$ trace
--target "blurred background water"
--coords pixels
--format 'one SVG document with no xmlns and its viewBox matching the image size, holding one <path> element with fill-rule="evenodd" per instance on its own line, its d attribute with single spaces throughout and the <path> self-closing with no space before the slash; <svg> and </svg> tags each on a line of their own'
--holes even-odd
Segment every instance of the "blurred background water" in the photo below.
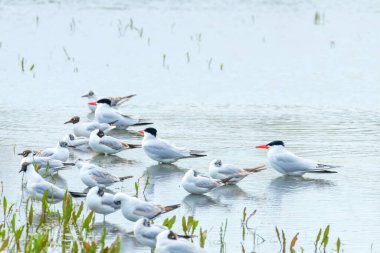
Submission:
<svg viewBox="0 0 380 253">
<path fill-rule="evenodd" d="M 72 127 L 62 124 L 74 115 L 91 119 L 85 100 L 79 97 L 91 89 L 102 95 L 139 95 L 120 109 L 124 112 L 153 120 L 160 136 L 180 146 L 209 151 L 207 157 L 178 162 L 174 165 L 158 165 L 146 157 L 142 150 L 125 151 L 115 156 L 104 157 L 92 154 L 74 153 L 71 159 L 83 157 L 108 168 L 117 175 L 134 175 L 134 179 L 112 187 L 114 191 L 134 192 L 133 182 L 142 175 L 151 177 L 146 193 L 147 199 L 162 204 L 183 203 L 182 208 L 156 220 L 160 223 L 165 217 L 191 215 L 200 220 L 200 226 L 209 230 L 206 247 L 211 252 L 219 251 L 219 226 L 228 218 L 227 252 L 234 252 L 244 244 L 247 251 L 272 252 L 279 250 L 275 229 L 276 224 L 290 237 L 299 232 L 298 244 L 308 252 L 314 249 L 313 243 L 319 228 L 331 225 L 331 240 L 341 237 L 345 252 L 380 252 L 380 201 L 380 143 L 379 86 L 380 5 L 379 1 L 304 1 L 55 1 L 0 1 L 0 173 L 4 194 L 14 202 L 22 200 L 21 177 L 18 173 L 20 158 L 14 154 L 26 148 L 42 148 L 54 146 Z M 285 141 L 287 148 L 302 156 L 326 163 L 342 165 L 336 175 L 309 175 L 298 179 L 283 177 L 272 169 L 248 177 L 236 186 L 223 187 L 203 196 L 188 195 L 180 185 L 180 180 L 187 169 L 195 169 L 207 174 L 208 163 L 215 158 L 245 167 L 267 162 L 265 152 L 253 147 L 279 139 Z M 107 216 L 108 240 L 121 233 L 123 252 L 150 252 L 149 248 L 139 245 L 129 233 L 134 225 L 118 213 Z M 244 206 L 249 212 L 258 211 L 249 224 L 266 242 L 254 244 L 252 236 L 242 240 L 240 222 Z M 60 183 L 77 192 L 86 188 L 78 178 L 78 169 L 74 169 L 60 173 Z M 136 142 L 140 141 L 135 135 L 118 130 L 112 135 Z M 102 231 L 102 217 L 98 216 L 99 235 Z"/>
</svg>

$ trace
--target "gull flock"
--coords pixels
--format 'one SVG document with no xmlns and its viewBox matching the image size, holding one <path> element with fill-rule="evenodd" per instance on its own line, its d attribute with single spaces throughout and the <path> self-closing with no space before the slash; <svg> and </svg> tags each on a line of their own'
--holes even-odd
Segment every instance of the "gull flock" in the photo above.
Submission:
<svg viewBox="0 0 380 253">
<path fill-rule="evenodd" d="M 207 252 L 203 249 L 198 247 L 186 240 L 186 236 L 179 235 L 162 226 L 150 223 L 158 216 L 179 208 L 179 204 L 164 206 L 139 199 L 122 192 L 114 194 L 106 191 L 107 187 L 131 178 L 131 176 L 117 176 L 112 174 L 104 168 L 80 159 L 68 162 L 70 150 L 78 150 L 92 152 L 107 155 L 112 155 L 130 149 L 142 148 L 147 157 L 159 163 L 173 163 L 182 159 L 206 157 L 206 151 L 194 150 L 176 146 L 165 140 L 158 138 L 158 130 L 150 126 L 137 132 L 143 135 L 141 144 L 128 143 L 108 135 L 113 129 L 126 129 L 132 126 L 144 126 L 154 124 L 146 119 L 133 118 L 118 111 L 116 107 L 132 99 L 135 95 L 98 98 L 92 90 L 81 97 L 88 98 L 87 106 L 95 115 L 93 122 L 82 122 L 79 116 L 74 116 L 63 124 L 73 124 L 73 132 L 64 137 L 55 147 L 42 150 L 25 150 L 17 155 L 22 156 L 20 172 L 24 172 L 26 180 L 26 191 L 33 198 L 40 200 L 47 191 L 50 203 L 57 203 L 62 201 L 66 192 L 76 198 L 86 198 L 85 202 L 88 208 L 96 213 L 106 215 L 120 211 L 125 219 L 134 222 L 134 234 L 137 240 L 142 244 L 156 249 L 158 253 L 180 252 L 184 253 Z M 182 187 L 191 194 L 204 194 L 226 184 L 236 184 L 250 175 L 265 170 L 265 165 L 260 165 L 250 168 L 242 168 L 235 165 L 224 163 L 219 158 L 209 162 L 209 175 L 203 175 L 197 171 L 191 169 L 186 172 L 181 181 Z M 337 173 L 333 169 L 338 166 L 322 164 L 298 156 L 287 150 L 283 141 L 277 140 L 255 147 L 261 149 L 268 149 L 267 156 L 270 166 L 281 174 L 292 176 L 301 176 L 307 173 Z M 79 176 L 81 180 L 89 189 L 87 193 L 69 191 L 45 180 L 44 177 L 53 175 L 61 171 L 75 167 L 79 168 Z"/>
</svg>

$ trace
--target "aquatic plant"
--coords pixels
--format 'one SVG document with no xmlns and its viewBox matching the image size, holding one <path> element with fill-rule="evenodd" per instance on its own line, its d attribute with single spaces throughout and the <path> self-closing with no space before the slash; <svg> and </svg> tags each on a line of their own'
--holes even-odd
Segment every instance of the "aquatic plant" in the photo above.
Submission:
<svg viewBox="0 0 380 253">
<path fill-rule="evenodd" d="M 182 228 L 185 235 L 193 236 L 196 229 L 199 223 L 199 221 L 194 219 L 194 217 L 192 216 L 188 216 L 187 220 L 185 216 L 183 216 L 182 219 Z"/>
<path fill-rule="evenodd" d="M 82 201 L 79 206 L 75 206 L 71 196 L 66 193 L 62 203 L 62 209 L 54 210 L 49 202 L 48 192 L 45 192 L 40 202 L 35 202 L 32 198 L 28 198 L 24 207 L 25 211 L 24 213 L 15 208 L 15 204 L 9 205 L 5 195 L 2 200 L 3 220 L 0 224 L 0 251 L 15 252 L 51 252 L 60 250 L 64 252 L 111 252 L 115 253 L 120 251 L 120 240 L 118 236 L 109 246 L 105 246 L 105 235 L 107 234 L 105 227 L 99 241 L 93 231 L 95 216 L 92 211 L 87 214 L 83 214 L 84 204 Z M 39 203 L 41 207 L 37 215 L 35 205 Z M 20 225 L 20 220 L 24 221 Z"/>
<path fill-rule="evenodd" d="M 84 212 L 85 208 L 84 202 L 75 203 L 69 193 L 66 193 L 60 207 L 50 204 L 48 193 L 46 191 L 41 201 L 37 202 L 30 198 L 26 200 L 25 205 L 21 208 L 16 208 L 15 204 L 10 204 L 5 196 L 0 199 L 2 220 L 0 224 L 0 252 L 4 251 L 11 252 L 53 252 L 57 251 L 68 252 L 83 252 L 96 253 L 94 252 L 115 253 L 120 252 L 120 237 L 118 236 L 108 245 L 106 245 L 107 228 L 103 226 L 102 233 L 97 235 L 94 230 L 95 220 L 95 213 L 91 211 L 87 213 Z M 199 247 L 205 247 L 208 231 L 201 227 L 197 229 L 199 225 L 199 221 L 192 216 L 183 216 L 181 220 L 182 229 L 185 235 L 191 237 L 191 242 L 195 243 L 194 238 L 199 236 Z M 329 225 L 324 229 L 319 229 L 314 243 L 315 247 L 315 252 L 330 252 L 332 251 L 340 253 L 342 245 L 340 238 L 337 239 L 335 244 L 328 248 L 330 239 L 330 227 Z M 296 245 L 301 234 L 296 233 L 288 243 L 285 231 L 276 226 L 275 230 L 280 246 L 280 252 L 285 253 L 305 252 L 303 248 Z M 226 242 L 228 219 L 220 224 L 219 233 L 219 238 L 220 252 L 227 253 Z M 249 216 L 246 208 L 243 209 L 241 222 L 243 230 L 252 231 L 247 225 L 250 218 L 254 216 L 256 209 Z M 177 220 L 176 215 L 166 219 L 161 223 L 169 229 L 173 228 Z M 241 243 L 241 252 L 255 252 L 256 238 L 257 234 L 254 232 L 253 244 L 254 250 L 246 250 L 244 243 L 245 237 Z M 261 241 L 265 241 L 263 237 Z"/>
</svg>

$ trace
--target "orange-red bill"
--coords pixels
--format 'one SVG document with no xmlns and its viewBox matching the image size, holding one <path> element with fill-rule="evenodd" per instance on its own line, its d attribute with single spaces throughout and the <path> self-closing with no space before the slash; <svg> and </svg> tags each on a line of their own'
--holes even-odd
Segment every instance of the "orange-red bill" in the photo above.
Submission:
<svg viewBox="0 0 380 253">
<path fill-rule="evenodd" d="M 144 135 L 144 130 L 139 130 L 138 132 L 143 135 Z"/>
<path fill-rule="evenodd" d="M 98 104 L 95 102 L 88 102 L 88 105 L 96 106 Z"/>
<path fill-rule="evenodd" d="M 260 146 L 256 146 L 256 148 L 267 149 L 269 149 L 269 146 L 267 145 L 258 145 Z"/>
</svg>

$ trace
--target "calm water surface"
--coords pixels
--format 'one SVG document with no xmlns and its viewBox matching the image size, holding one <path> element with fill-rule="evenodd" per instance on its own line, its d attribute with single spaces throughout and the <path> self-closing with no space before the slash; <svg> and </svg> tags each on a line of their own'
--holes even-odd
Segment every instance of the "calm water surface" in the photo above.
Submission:
<svg viewBox="0 0 380 253">
<path fill-rule="evenodd" d="M 91 89 L 103 95 L 139 95 L 121 111 L 153 120 L 160 136 L 181 146 L 208 151 L 208 157 L 178 162 L 174 165 L 158 165 L 147 158 L 141 150 L 125 151 L 117 155 L 106 157 L 83 153 L 73 153 L 72 158 L 83 157 L 108 168 L 116 175 L 133 175 L 135 179 L 148 174 L 152 177 L 145 194 L 148 200 L 163 204 L 183 203 L 181 209 L 157 219 L 160 223 L 165 217 L 191 215 L 200 220 L 200 227 L 209 230 L 206 247 L 211 252 L 219 252 L 219 226 L 228 218 L 227 252 L 234 252 L 244 244 L 247 251 L 274 252 L 279 250 L 274 227 L 283 228 L 289 238 L 300 232 L 297 244 L 310 253 L 319 228 L 331 224 L 331 242 L 341 238 L 345 252 L 372 252 L 380 252 L 380 157 L 379 72 L 380 46 L 380 3 L 368 0 L 358 3 L 354 1 L 220 1 L 143 1 L 136 3 L 129 1 L 0 1 L 0 175 L 5 195 L 15 202 L 22 201 L 21 176 L 18 172 L 20 159 L 14 154 L 24 149 L 55 146 L 58 140 L 71 131 L 71 127 L 62 124 L 75 114 L 89 120 L 93 117 L 88 111 L 84 100 L 79 97 Z M 179 184 L 180 180 L 187 169 L 196 169 L 206 174 L 210 160 L 217 158 L 246 167 L 266 162 L 265 152 L 253 147 L 277 139 L 285 141 L 287 148 L 302 156 L 326 163 L 342 165 L 337 175 L 308 175 L 303 178 L 283 177 L 272 169 L 248 177 L 236 186 L 222 187 L 206 195 L 198 196 L 188 195 Z M 149 248 L 139 245 L 129 233 L 134 224 L 126 221 L 119 212 L 107 217 L 108 239 L 112 240 L 121 233 L 123 252 L 150 252 Z M 254 244 L 252 234 L 242 241 L 240 222 L 244 206 L 249 212 L 258 211 L 249 224 L 266 242 Z M 74 168 L 59 174 L 59 184 L 72 190 L 79 191 L 86 189 L 78 177 L 78 170 Z M 115 191 L 135 192 L 131 180 L 110 188 Z M 117 130 L 113 136 L 138 142 L 136 135 Z M 101 235 L 102 217 L 98 216 L 97 229 Z M 316 26 L 314 18 L 317 11 L 321 21 Z M 131 19 L 135 29 L 128 29 Z"/>
</svg>

